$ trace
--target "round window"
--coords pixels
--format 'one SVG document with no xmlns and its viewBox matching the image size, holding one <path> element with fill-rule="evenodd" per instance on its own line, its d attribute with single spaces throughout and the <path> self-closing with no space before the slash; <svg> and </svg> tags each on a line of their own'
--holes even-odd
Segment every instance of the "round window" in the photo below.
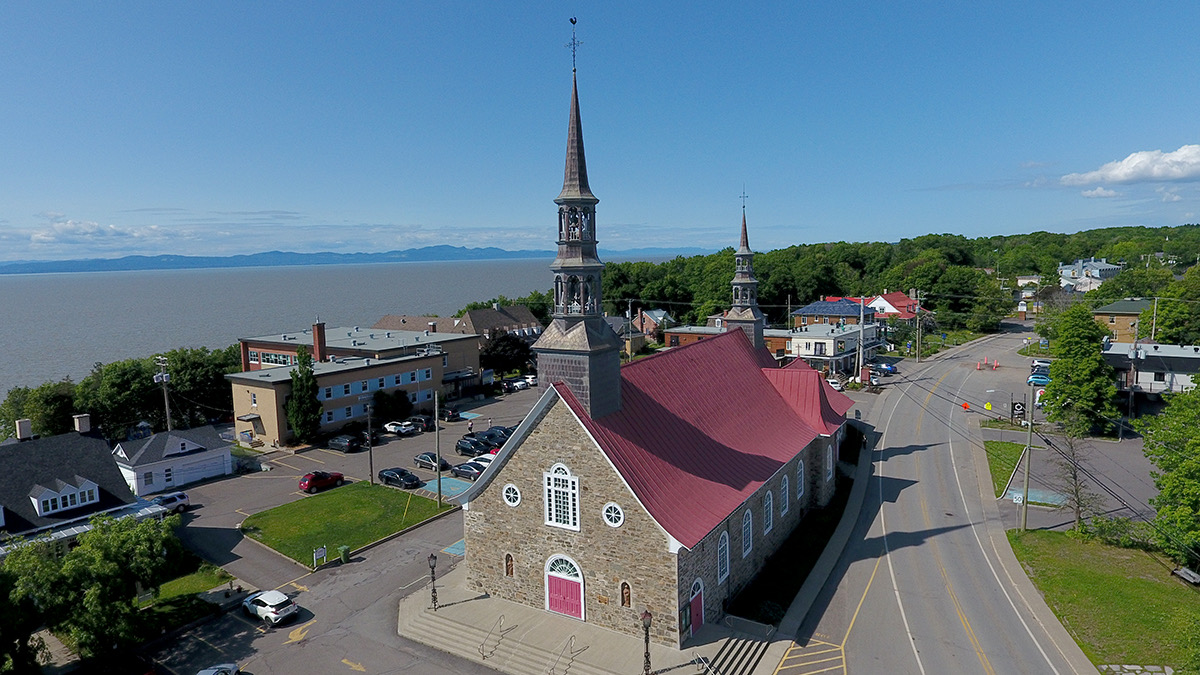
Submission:
<svg viewBox="0 0 1200 675">
<path fill-rule="evenodd" d="M 503 497 L 505 502 L 510 506 L 516 507 L 520 503 L 521 497 L 519 489 L 511 483 L 504 486 L 503 491 Z"/>
<path fill-rule="evenodd" d="M 611 502 L 604 506 L 602 512 L 604 520 L 611 527 L 618 527 L 623 523 L 624 515 L 620 506 L 615 503 Z"/>
</svg>

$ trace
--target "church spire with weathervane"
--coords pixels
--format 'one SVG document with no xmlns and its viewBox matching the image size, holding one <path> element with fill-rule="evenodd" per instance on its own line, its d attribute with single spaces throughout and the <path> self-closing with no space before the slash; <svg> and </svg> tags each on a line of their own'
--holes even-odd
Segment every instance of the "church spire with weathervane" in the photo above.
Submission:
<svg viewBox="0 0 1200 675">
<path fill-rule="evenodd" d="M 565 383 L 593 419 L 620 410 L 620 340 L 604 320 L 601 302 L 601 280 L 604 264 L 598 259 L 595 220 L 595 207 L 599 200 L 591 193 L 587 174 L 574 59 L 578 42 L 573 29 L 570 44 L 573 58 L 572 91 L 563 187 L 555 202 L 558 206 L 557 240 L 558 254 L 551 266 L 554 277 L 552 321 L 533 346 L 533 351 L 537 354 L 539 379 L 551 383 Z"/>
<path fill-rule="evenodd" d="M 740 245 L 735 254 L 735 274 L 732 281 L 732 306 L 725 318 L 727 329 L 741 328 L 756 348 L 764 347 L 764 339 L 763 335 L 765 319 L 757 303 L 757 282 L 753 272 L 753 263 L 754 253 L 749 247 L 746 221 L 745 202 L 747 196 L 743 189 L 742 200 L 742 219 Z"/>
</svg>

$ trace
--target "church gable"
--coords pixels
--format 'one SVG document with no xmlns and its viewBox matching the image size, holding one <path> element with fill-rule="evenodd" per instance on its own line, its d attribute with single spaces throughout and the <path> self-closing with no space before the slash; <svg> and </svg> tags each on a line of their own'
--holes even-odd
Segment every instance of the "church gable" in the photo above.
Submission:
<svg viewBox="0 0 1200 675">
<path fill-rule="evenodd" d="M 552 608 L 548 587 L 552 566 L 574 567 L 580 576 L 582 601 L 578 618 L 614 628 L 637 624 L 642 609 L 666 615 L 674 614 L 676 559 L 670 551 L 667 535 L 642 506 L 565 403 L 555 396 L 549 407 L 534 420 L 527 436 L 513 449 L 487 485 L 473 496 L 463 516 L 470 582 L 480 591 L 515 601 Z"/>
</svg>

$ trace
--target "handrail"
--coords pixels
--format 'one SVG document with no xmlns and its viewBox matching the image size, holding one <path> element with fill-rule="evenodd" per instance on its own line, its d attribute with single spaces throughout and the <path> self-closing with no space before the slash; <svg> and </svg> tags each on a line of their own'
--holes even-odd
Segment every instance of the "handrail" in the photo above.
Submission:
<svg viewBox="0 0 1200 675">
<path fill-rule="evenodd" d="M 478 648 L 481 658 L 486 659 L 489 655 L 485 654 L 485 645 L 495 631 L 498 627 L 503 635 L 503 628 L 504 616 L 502 613 L 493 624 L 491 628 Z"/>
<path fill-rule="evenodd" d="M 710 666 L 707 658 L 693 650 L 692 652 L 693 656 L 693 663 L 701 667 L 704 673 L 714 675 L 719 675 Z"/>
<path fill-rule="evenodd" d="M 549 675 L 553 675 L 556 671 L 557 665 L 565 651 L 569 649 L 573 652 L 573 648 L 576 640 L 576 635 L 571 635 L 564 643 L 554 661 L 547 672 Z"/>
</svg>

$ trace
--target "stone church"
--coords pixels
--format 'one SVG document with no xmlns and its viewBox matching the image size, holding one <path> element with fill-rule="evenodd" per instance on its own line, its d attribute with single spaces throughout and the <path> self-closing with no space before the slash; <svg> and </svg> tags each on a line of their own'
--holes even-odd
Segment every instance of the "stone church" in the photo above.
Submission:
<svg viewBox="0 0 1200 675">
<path fill-rule="evenodd" d="M 641 611 L 653 612 L 652 639 L 681 647 L 702 624 L 722 621 L 728 601 L 754 577 L 764 562 L 790 534 L 808 510 L 828 503 L 834 491 L 835 460 L 845 433 L 845 413 L 853 403 L 800 360 L 782 369 L 763 347 L 763 314 L 759 308 L 744 209 L 726 333 L 620 366 L 620 344 L 602 316 L 601 279 L 603 264 L 597 256 L 596 199 L 589 188 L 576 82 L 573 78 L 564 184 L 558 198 L 557 258 L 551 266 L 554 277 L 553 321 L 533 347 L 545 392 L 486 472 L 462 497 L 469 585 L 479 591 L 641 637 Z"/>
</svg>

